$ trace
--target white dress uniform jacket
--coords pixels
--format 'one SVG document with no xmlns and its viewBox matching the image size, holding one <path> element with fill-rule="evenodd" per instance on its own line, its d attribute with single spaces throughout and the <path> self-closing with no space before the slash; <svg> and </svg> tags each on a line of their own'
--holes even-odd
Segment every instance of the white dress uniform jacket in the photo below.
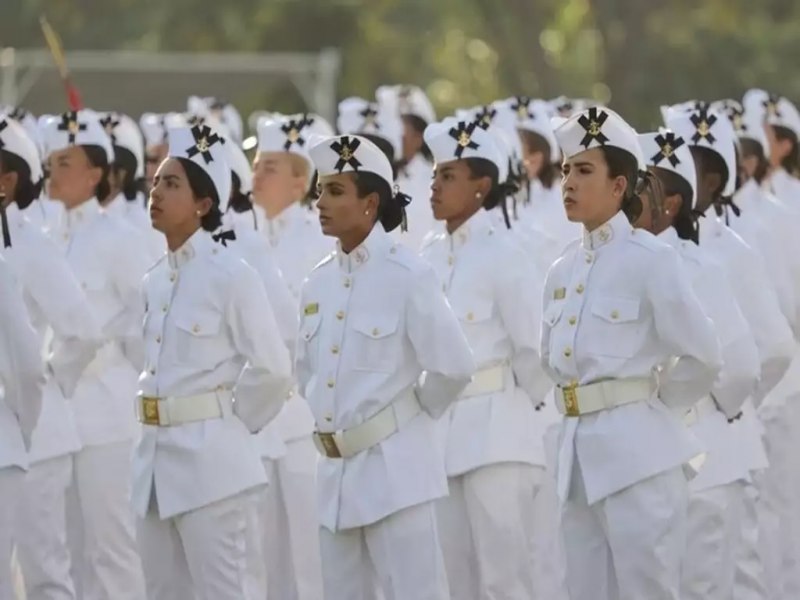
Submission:
<svg viewBox="0 0 800 600">
<path fill-rule="evenodd" d="M 5 249 L 2 254 L 22 285 L 24 299 L 50 374 L 43 392 L 42 410 L 33 438 L 30 458 L 33 463 L 75 452 L 81 447 L 71 406 L 67 400 L 73 393 L 84 370 L 95 357 L 100 341 L 100 330 L 84 294 L 69 265 L 52 240 L 26 218 L 26 211 L 22 212 L 16 204 L 11 204 L 6 210 L 12 238 L 12 247 Z"/>
<path fill-rule="evenodd" d="M 370 525 L 401 510 L 447 495 L 447 481 L 442 451 L 435 438 L 434 419 L 439 418 L 467 384 L 475 368 L 473 359 L 457 319 L 449 306 L 432 269 L 404 245 L 398 244 L 378 225 L 358 248 L 345 255 L 339 248 L 313 271 L 302 291 L 300 334 L 297 349 L 297 375 L 301 393 L 308 399 L 319 430 L 327 432 L 351 428 L 369 419 L 406 391 L 416 386 L 423 371 L 426 377 L 416 392 L 424 411 L 388 439 L 348 459 L 320 459 L 318 494 L 321 525 L 333 531 Z"/>
<path fill-rule="evenodd" d="M 453 477 L 483 466 L 504 462 L 520 462 L 544 466 L 544 454 L 541 437 L 537 438 L 536 420 L 545 396 L 552 384 L 540 366 L 539 345 L 541 313 L 541 278 L 522 250 L 509 236 L 498 233 L 492 225 L 490 213 L 480 210 L 451 234 L 438 234 L 423 250 L 422 255 L 434 268 L 451 305 L 460 322 L 474 356 L 478 372 L 498 366 L 504 368 L 505 388 L 489 393 L 460 398 L 445 417 L 448 422 L 446 452 L 448 476 Z"/>
<path fill-rule="evenodd" d="M 104 207 L 105 211 L 127 222 L 141 234 L 141 252 L 146 252 L 152 266 L 166 251 L 166 245 L 163 235 L 153 228 L 148 212 L 143 206 L 142 200 L 138 198 L 134 201 L 128 201 L 121 192 Z"/>
<path fill-rule="evenodd" d="M 558 385 L 584 385 L 608 379 L 648 378 L 661 368 L 659 393 L 650 400 L 565 420 L 561 431 L 557 478 L 560 498 L 566 499 L 575 453 L 579 462 L 589 505 L 642 480 L 684 464 L 703 450 L 674 411 L 683 412 L 710 390 L 720 368 L 720 349 L 712 324 L 703 311 L 681 267 L 676 252 L 647 232 L 635 231 L 621 211 L 607 223 L 590 233 L 586 231 L 581 242 L 572 244 L 549 271 L 544 290 L 544 318 L 541 347 L 543 364 Z"/>
<path fill-rule="evenodd" d="M 233 390 L 234 399 L 232 412 L 220 418 L 168 427 L 145 426 L 134 457 L 133 501 L 137 513 L 144 517 L 153 491 L 162 520 L 224 499 L 267 482 L 264 470 L 250 433 L 257 432 L 279 413 L 291 385 L 291 364 L 262 285 L 253 269 L 213 240 L 208 233 L 198 229 L 176 252 L 171 252 L 146 274 L 143 285 L 146 310 L 144 322 L 145 368 L 140 377 L 140 394 L 152 397 L 183 397 L 223 389 Z"/>
<path fill-rule="evenodd" d="M 702 442 L 706 451 L 706 458 L 698 474 L 689 484 L 694 492 L 749 478 L 748 464 L 740 458 L 738 433 L 727 421 L 737 416 L 748 397 L 753 393 L 760 373 L 758 350 L 748 324 L 740 310 L 723 267 L 697 244 L 679 238 L 674 228 L 670 227 L 659 235 L 659 239 L 677 249 L 695 292 L 707 316 L 713 321 L 720 344 L 723 365 L 711 392 L 719 411 L 709 413 L 699 409 L 692 431 Z"/>
<path fill-rule="evenodd" d="M 29 319 L 20 288 L 8 264 L 0 257 L 0 385 L 2 392 L 0 407 L 0 468 L 12 466 L 27 468 L 28 464 L 27 450 L 30 446 L 31 437 L 40 413 L 42 390 L 44 379 L 38 341 Z"/>
<path fill-rule="evenodd" d="M 85 293 L 95 319 L 99 323 L 104 344 L 88 368 L 84 371 L 72 400 L 76 421 L 83 445 L 99 445 L 132 440 L 137 430 L 133 401 L 136 391 L 136 369 L 125 356 L 123 346 L 134 341 L 131 337 L 136 323 L 141 323 L 142 311 L 140 288 L 142 278 L 148 267 L 148 262 L 138 245 L 138 237 L 131 234 L 131 229 L 120 220 L 103 212 L 96 199 L 92 199 L 67 212 L 59 235 L 55 239 L 65 249 L 67 260 Z"/>
</svg>

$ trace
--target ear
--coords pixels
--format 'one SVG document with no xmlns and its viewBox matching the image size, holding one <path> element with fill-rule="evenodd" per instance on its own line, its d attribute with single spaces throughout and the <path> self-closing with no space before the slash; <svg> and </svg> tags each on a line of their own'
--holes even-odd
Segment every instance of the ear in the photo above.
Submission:
<svg viewBox="0 0 800 600">
<path fill-rule="evenodd" d="M 719 173 L 709 172 L 702 176 L 700 184 L 706 197 L 713 196 L 722 185 L 722 177 Z"/>
<path fill-rule="evenodd" d="M 669 212 L 670 216 L 677 215 L 682 207 L 683 202 L 682 198 L 680 194 L 674 194 L 669 196 L 665 197 L 664 202 L 664 209 Z"/>
<path fill-rule="evenodd" d="M 89 167 L 88 174 L 89 182 L 92 188 L 96 188 L 96 187 L 100 182 L 102 178 L 103 174 L 103 169 L 100 167 Z"/>
<path fill-rule="evenodd" d="M 213 205 L 213 200 L 209 197 L 205 197 L 200 199 L 196 202 L 196 211 L 199 212 L 199 218 L 201 219 L 209 213 Z"/>
<path fill-rule="evenodd" d="M 483 177 L 477 180 L 476 191 L 478 193 L 480 193 L 481 198 L 485 199 L 487 195 L 491 192 L 492 183 L 492 179 L 489 177 Z"/>
<path fill-rule="evenodd" d="M 371 192 L 364 198 L 365 202 L 365 213 L 367 210 L 374 220 L 374 216 L 378 214 L 378 212 L 380 201 L 380 195 L 376 192 Z"/>
<path fill-rule="evenodd" d="M 612 191 L 615 196 L 620 199 L 624 198 L 626 194 L 628 187 L 628 181 L 626 177 L 620 175 L 614 178 L 612 185 Z"/>
</svg>

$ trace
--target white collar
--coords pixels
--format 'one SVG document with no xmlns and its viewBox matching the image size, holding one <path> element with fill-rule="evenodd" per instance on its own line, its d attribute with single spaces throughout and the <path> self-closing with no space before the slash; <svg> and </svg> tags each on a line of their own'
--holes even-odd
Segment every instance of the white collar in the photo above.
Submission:
<svg viewBox="0 0 800 600">
<path fill-rule="evenodd" d="M 219 251 L 218 246 L 212 239 L 209 233 L 199 227 L 187 240 L 182 246 L 174 251 L 167 251 L 167 257 L 169 266 L 173 269 L 179 269 L 185 265 L 196 256 L 211 253 L 215 254 Z"/>
<path fill-rule="evenodd" d="M 583 233 L 582 245 L 585 250 L 595 251 L 605 246 L 611 245 L 627 239 L 633 231 L 633 229 L 626 215 L 620 210 L 607 222 L 594 230 L 590 232 L 584 228 Z"/>
<path fill-rule="evenodd" d="M 379 223 L 376 223 L 370 233 L 361 244 L 349 253 L 344 253 L 338 241 L 335 253 L 341 269 L 347 273 L 352 273 L 371 259 L 381 257 L 388 251 L 394 247 L 394 242 Z"/>
<path fill-rule="evenodd" d="M 492 235 L 494 229 L 491 218 L 488 211 L 481 208 L 476 212 L 470 218 L 459 226 L 454 232 L 445 234 L 451 249 L 455 250 L 464 246 L 468 241 L 484 234 Z"/>
</svg>

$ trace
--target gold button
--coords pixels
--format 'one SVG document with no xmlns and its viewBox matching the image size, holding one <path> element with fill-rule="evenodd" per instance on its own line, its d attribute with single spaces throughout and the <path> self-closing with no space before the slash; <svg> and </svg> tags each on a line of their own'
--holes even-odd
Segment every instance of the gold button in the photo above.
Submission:
<svg viewBox="0 0 800 600">
<path fill-rule="evenodd" d="M 170 274 L 170 280 L 171 282 L 175 282 L 177 276 L 174 272 Z"/>
<path fill-rule="evenodd" d="M 576 291 L 578 294 L 582 294 L 585 288 L 584 287 L 582 284 L 579 284 L 576 289 Z"/>
<path fill-rule="evenodd" d="M 337 354 L 339 353 L 339 348 L 337 345 L 333 345 L 331 349 L 332 354 L 336 355 Z"/>
<path fill-rule="evenodd" d="M 448 256 L 448 265 L 452 266 L 454 263 L 454 257 L 452 256 Z"/>
<path fill-rule="evenodd" d="M 574 326 L 577 322 L 577 318 L 573 316 L 569 318 L 569 324 Z"/>
<path fill-rule="evenodd" d="M 195 334 L 200 332 L 200 326 L 196 324 L 192 326 L 192 332 L 195 333 Z"/>
<path fill-rule="evenodd" d="M 168 305 L 166 304 L 162 306 L 162 312 L 165 313 L 166 313 L 168 309 Z"/>
<path fill-rule="evenodd" d="M 338 320 L 342 320 L 343 319 L 345 315 L 344 311 L 341 311 L 341 310 L 336 313 L 336 317 Z"/>
<path fill-rule="evenodd" d="M 336 383 L 332 380 L 329 380 L 327 383 L 327 387 L 329 388 L 333 388 L 335 384 Z"/>
<path fill-rule="evenodd" d="M 155 340 L 157 343 L 161 343 L 161 338 L 160 336 L 156 336 Z"/>
<path fill-rule="evenodd" d="M 331 414 L 326 414 L 324 418 L 327 422 L 332 422 L 333 418 Z"/>
<path fill-rule="evenodd" d="M 469 312 L 466 316 L 466 317 L 468 321 L 472 321 L 474 318 L 474 314 L 471 312 Z"/>
<path fill-rule="evenodd" d="M 156 370 L 155 368 L 151 368 L 150 373 L 151 375 L 155 375 L 156 374 Z"/>
<path fill-rule="evenodd" d="M 374 336 L 378 336 L 380 332 L 378 328 L 374 328 L 372 331 L 372 335 Z"/>
<path fill-rule="evenodd" d="M 351 283 L 350 279 L 345 279 L 343 283 L 345 288 L 350 288 L 351 284 Z"/>
<path fill-rule="evenodd" d="M 572 353 L 572 351 L 570 348 L 566 348 L 564 351 L 564 356 L 568 358 L 571 357 Z"/>
<path fill-rule="evenodd" d="M 590 255 L 586 255 L 585 260 L 585 261 L 587 264 L 591 264 L 593 259 L 592 258 Z"/>
<path fill-rule="evenodd" d="M 619 314 L 617 310 L 615 310 L 611 312 L 611 318 L 613 319 L 617 319 L 619 318 Z"/>
</svg>

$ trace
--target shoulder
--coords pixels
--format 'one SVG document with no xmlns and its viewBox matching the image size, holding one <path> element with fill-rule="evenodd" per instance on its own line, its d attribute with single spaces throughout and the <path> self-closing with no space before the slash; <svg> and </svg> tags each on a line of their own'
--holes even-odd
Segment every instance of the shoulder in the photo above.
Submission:
<svg viewBox="0 0 800 600">
<path fill-rule="evenodd" d="M 431 231 L 424 236 L 420 248 L 420 252 L 423 253 L 429 251 L 437 245 L 443 242 L 446 236 L 444 232 L 439 232 Z"/>
<path fill-rule="evenodd" d="M 629 244 L 653 253 L 673 253 L 676 251 L 670 245 L 660 240 L 655 236 L 649 232 L 642 229 L 634 229 L 629 237 Z"/>
<path fill-rule="evenodd" d="M 328 265 L 334 260 L 335 252 L 332 251 L 328 254 L 314 266 L 311 272 L 312 275 L 316 273 L 325 269 L 326 265 Z"/>
<path fill-rule="evenodd" d="M 429 263 L 409 248 L 403 244 L 395 243 L 389 250 L 387 256 L 387 261 L 393 265 L 397 265 L 410 274 L 421 274 L 428 271 L 432 272 L 432 268 Z"/>
</svg>

